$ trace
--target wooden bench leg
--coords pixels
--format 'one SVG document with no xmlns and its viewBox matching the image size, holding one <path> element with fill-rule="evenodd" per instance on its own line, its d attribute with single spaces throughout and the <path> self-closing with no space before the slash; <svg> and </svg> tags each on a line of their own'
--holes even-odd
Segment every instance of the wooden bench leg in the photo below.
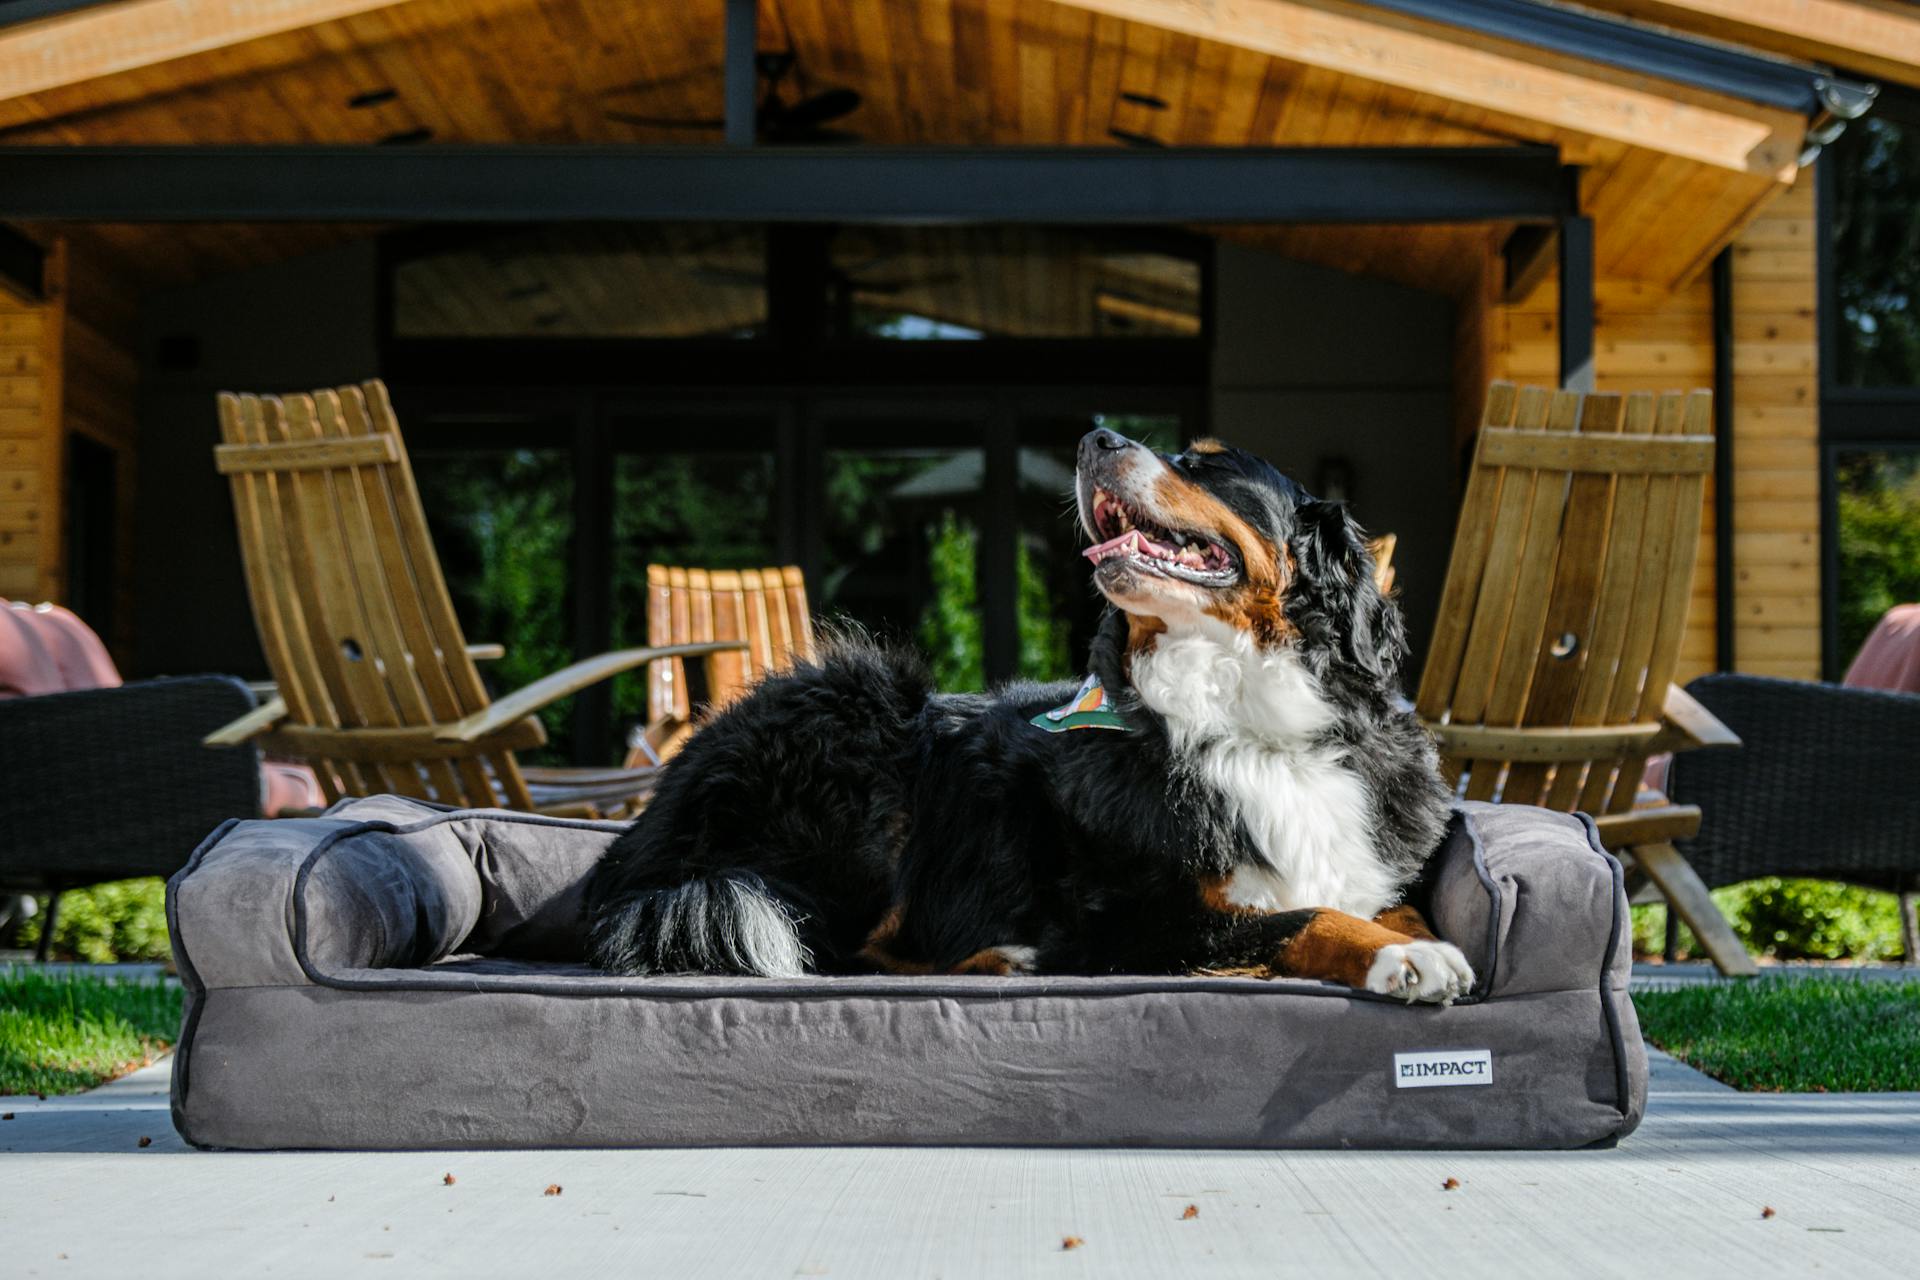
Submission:
<svg viewBox="0 0 1920 1280">
<path fill-rule="evenodd" d="M 1759 970 L 1712 899 L 1707 888 L 1676 848 L 1668 842 L 1634 846 L 1630 851 L 1638 867 L 1658 887 L 1668 903 L 1669 911 L 1684 920 L 1721 973 L 1730 976 L 1755 976 Z"/>
</svg>

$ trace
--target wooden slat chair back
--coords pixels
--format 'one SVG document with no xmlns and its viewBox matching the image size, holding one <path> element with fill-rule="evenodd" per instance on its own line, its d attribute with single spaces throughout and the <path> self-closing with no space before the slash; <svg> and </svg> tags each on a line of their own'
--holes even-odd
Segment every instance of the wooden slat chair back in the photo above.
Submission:
<svg viewBox="0 0 1920 1280">
<path fill-rule="evenodd" d="M 216 466 L 230 478 L 255 623 L 288 715 L 269 741 L 313 763 L 328 799 L 387 792 L 459 805 L 533 807 L 513 752 L 546 741 L 539 720 L 530 716 L 478 742 L 437 742 L 430 729 L 485 711 L 490 700 L 467 647 L 432 544 L 410 465 L 384 385 L 375 383 L 283 397 L 223 394 L 218 399 L 223 444 L 216 449 Z"/>
<path fill-rule="evenodd" d="M 666 651 L 640 647 L 583 659 L 498 699 L 490 698 L 475 664 L 476 657 L 499 657 L 498 647 L 466 644 L 429 533 L 413 473 L 386 390 L 376 382 L 285 397 L 225 394 L 217 397 L 223 442 L 215 449 L 217 470 L 230 477 L 248 586 L 257 628 L 278 688 L 270 703 L 206 739 L 223 746 L 264 734 L 263 745 L 313 763 L 326 799 L 392 793 L 464 807 L 495 806 L 571 815 L 626 814 L 643 802 L 652 782 L 649 769 L 523 769 L 514 753 L 547 741 L 537 711 L 588 686 L 663 658 L 700 658 L 710 664 L 747 646 L 717 642 Z"/>
<path fill-rule="evenodd" d="M 745 650 L 716 655 L 707 665 L 706 706 L 721 708 L 767 676 L 816 657 L 813 623 L 801 569 L 791 566 L 735 571 L 651 564 L 647 568 L 649 645 L 664 646 L 720 641 L 745 641 Z M 651 756 L 664 760 L 675 754 L 691 732 L 695 711 L 683 659 L 669 658 L 652 663 L 648 675 L 648 722 L 643 747 L 637 743 L 630 764 Z"/>
<path fill-rule="evenodd" d="M 1725 742 L 1732 737 L 1672 685 L 1690 602 L 1706 475 L 1713 465 L 1710 392 L 1609 395 L 1495 385 L 1489 391 L 1416 708 L 1439 739 L 1445 771 L 1467 798 L 1590 812 L 1609 848 L 1627 854 L 1677 902 L 1683 886 L 1665 884 L 1674 839 L 1698 831 L 1700 812 L 1640 788 L 1647 757 L 1660 752 Z M 1732 937 L 1716 911 L 1703 928 L 1723 944 Z M 1745 953 L 1715 958 L 1738 969 Z"/>
</svg>

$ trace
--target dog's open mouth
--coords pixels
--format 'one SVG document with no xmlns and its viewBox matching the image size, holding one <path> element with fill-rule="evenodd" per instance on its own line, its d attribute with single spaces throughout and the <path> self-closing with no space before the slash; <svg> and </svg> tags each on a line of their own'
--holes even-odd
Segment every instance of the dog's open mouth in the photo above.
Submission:
<svg viewBox="0 0 1920 1280">
<path fill-rule="evenodd" d="M 1098 543 L 1082 553 L 1098 567 L 1117 559 L 1145 570 L 1204 585 L 1219 586 L 1235 579 L 1235 557 L 1227 547 L 1203 534 L 1175 531 L 1156 525 L 1106 489 L 1093 488 L 1091 519 Z"/>
</svg>

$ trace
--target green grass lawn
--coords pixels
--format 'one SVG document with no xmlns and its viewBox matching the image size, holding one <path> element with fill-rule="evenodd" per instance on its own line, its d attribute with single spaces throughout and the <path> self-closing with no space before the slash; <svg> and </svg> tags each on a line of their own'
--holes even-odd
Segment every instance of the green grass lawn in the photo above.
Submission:
<svg viewBox="0 0 1920 1280">
<path fill-rule="evenodd" d="M 1688 1064 L 1736 1088 L 1751 1091 L 1920 1091 L 1920 980 L 1886 982 L 1840 977 L 1770 978 L 1707 985 L 1672 991 L 1635 993 L 1634 1002 L 1646 1038 Z"/>
<path fill-rule="evenodd" d="M 112 982 L 88 975 L 54 975 L 18 968 L 0 972 L 0 1094 L 67 1094 L 91 1088 L 139 1066 L 170 1045 L 178 1035 L 182 1013 L 182 991 L 159 983 Z"/>
</svg>

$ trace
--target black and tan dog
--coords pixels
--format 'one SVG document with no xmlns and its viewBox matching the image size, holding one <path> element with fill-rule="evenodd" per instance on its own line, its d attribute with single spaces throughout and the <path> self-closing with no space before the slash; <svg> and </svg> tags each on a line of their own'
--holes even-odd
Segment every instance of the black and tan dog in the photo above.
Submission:
<svg viewBox="0 0 1920 1280">
<path fill-rule="evenodd" d="M 1339 505 L 1316 500 L 1261 459 L 1207 440 L 1172 458 L 1100 429 L 1080 443 L 1077 494 L 1097 587 L 1109 602 L 1080 687 L 1016 685 L 985 695 L 937 694 L 914 658 L 860 642 L 837 645 L 820 663 L 768 681 L 708 723 L 666 769 L 652 804 L 598 866 L 587 891 L 591 954 L 603 968 L 625 973 L 700 972 L 786 976 L 809 972 L 1161 974 L 1209 971 L 1321 978 L 1411 1000 L 1449 1002 L 1472 987 L 1473 973 L 1457 948 L 1436 940 L 1405 898 L 1442 835 L 1449 803 L 1427 734 L 1393 699 L 1405 637 L 1396 606 L 1376 589 L 1362 533 Z"/>
</svg>

